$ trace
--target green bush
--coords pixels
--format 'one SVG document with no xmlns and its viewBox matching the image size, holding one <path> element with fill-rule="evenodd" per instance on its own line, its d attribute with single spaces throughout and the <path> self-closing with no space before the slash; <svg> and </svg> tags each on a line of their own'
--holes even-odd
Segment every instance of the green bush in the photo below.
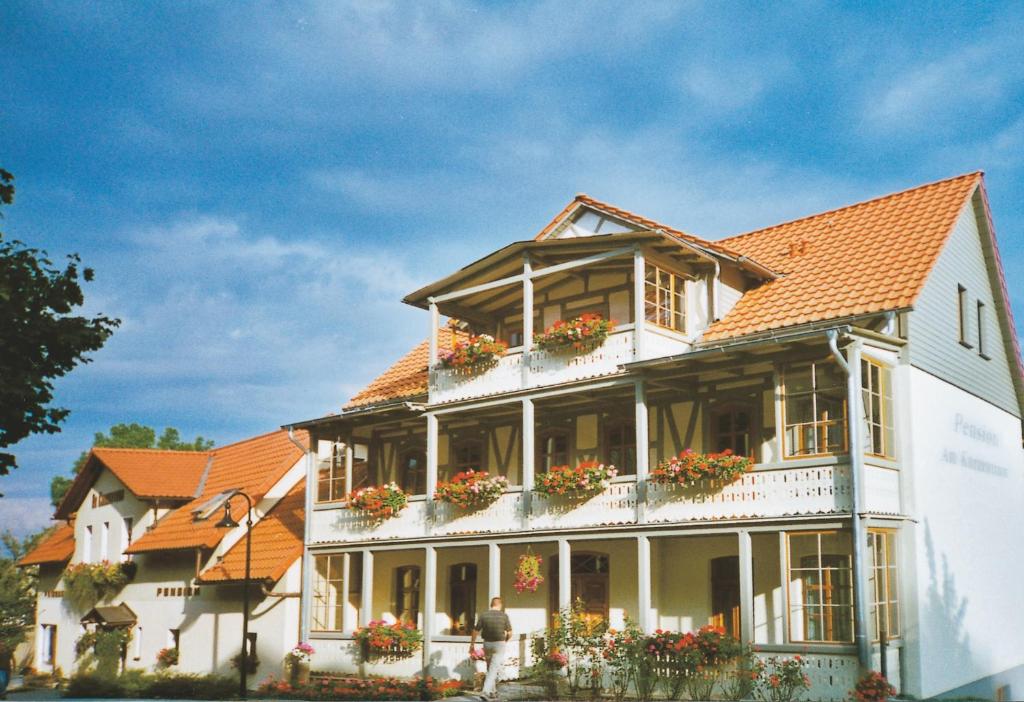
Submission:
<svg viewBox="0 0 1024 702">
<path fill-rule="evenodd" d="M 129 670 L 116 677 L 107 677 L 91 673 L 74 674 L 63 693 L 64 697 L 75 698 L 83 697 L 132 699 L 145 698 L 164 698 L 218 700 L 234 698 L 237 688 L 237 680 L 225 676 L 167 673 L 149 674 L 139 670 Z"/>
<path fill-rule="evenodd" d="M 119 679 L 106 677 L 90 673 L 73 674 L 63 692 L 63 697 L 108 698 L 122 698 L 126 696 L 124 688 Z"/>
</svg>

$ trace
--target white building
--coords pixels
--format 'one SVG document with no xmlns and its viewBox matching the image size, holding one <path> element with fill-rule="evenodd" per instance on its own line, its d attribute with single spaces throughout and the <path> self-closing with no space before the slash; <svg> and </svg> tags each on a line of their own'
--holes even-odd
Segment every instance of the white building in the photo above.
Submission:
<svg viewBox="0 0 1024 702">
<path fill-rule="evenodd" d="M 250 682 L 281 673 L 283 657 L 298 642 L 303 531 L 305 443 L 291 441 L 287 432 L 279 431 L 206 452 L 95 448 L 54 516 L 67 522 L 22 559 L 21 566 L 39 566 L 35 668 L 43 672 L 58 669 L 69 675 L 78 668 L 74 644 L 86 629 L 95 625 L 130 628 L 132 636 L 124 662 L 127 668 L 155 670 L 160 649 L 177 649 L 179 662 L 172 670 L 195 673 L 236 674 L 230 660 L 241 652 L 245 501 L 238 497 L 231 503 L 239 528 L 215 527 L 220 515 L 198 522 L 196 510 L 220 492 L 240 487 L 255 500 L 252 540 L 250 650 L 261 661 Z M 120 592 L 99 603 L 94 612 L 76 611 L 66 595 L 63 577 L 70 566 L 105 562 L 132 562 L 136 574 Z"/>
<path fill-rule="evenodd" d="M 619 627 L 628 616 L 646 629 L 690 630 L 715 621 L 768 653 L 809 652 L 815 699 L 844 699 L 862 668 L 880 668 L 880 633 L 888 634 L 888 675 L 905 694 L 1024 695 L 1024 610 L 1013 585 L 1024 577 L 1016 538 L 1024 526 L 1020 358 L 981 175 L 974 173 L 712 243 L 581 195 L 533 239 L 513 243 L 407 296 L 403 301 L 429 311 L 430 337 L 354 398 L 341 414 L 294 424 L 338 448 L 330 465 L 307 461 L 307 523 L 302 631 L 317 647 L 313 670 L 464 676 L 469 670 L 466 623 L 500 592 L 519 636 L 544 628 L 553 612 L 578 598 Z M 647 479 L 659 461 L 688 448 L 751 455 L 756 468 L 725 488 L 669 489 Z M 535 491 L 535 479 L 549 467 L 589 459 L 616 464 L 621 473 L 603 493 L 580 505 L 549 499 Z M 422 657 L 360 664 L 351 635 L 358 626 L 381 617 L 415 622 L 426 634 Z M 513 487 L 482 512 L 457 510 L 432 498 L 437 481 L 469 467 L 506 475 Z M 532 334 L 588 311 L 618 322 L 602 345 L 576 354 L 534 349 Z M 401 515 L 375 524 L 343 501 L 351 488 L 395 480 L 414 495 Z M 474 372 L 441 368 L 438 354 L 468 334 L 490 333 L 511 347 L 490 369 Z M 516 594 L 511 587 L 515 562 L 528 549 L 545 557 L 546 581 L 536 593 Z M 460 322 L 441 329 L 442 314 Z M 516 659 L 528 660 L 524 641 Z"/>
</svg>

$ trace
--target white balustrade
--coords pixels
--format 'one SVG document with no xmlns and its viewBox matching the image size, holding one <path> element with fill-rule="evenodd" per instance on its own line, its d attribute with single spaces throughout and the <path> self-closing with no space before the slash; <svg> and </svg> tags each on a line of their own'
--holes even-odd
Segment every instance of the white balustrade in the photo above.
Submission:
<svg viewBox="0 0 1024 702">
<path fill-rule="evenodd" d="M 440 502 L 436 504 L 432 533 L 436 535 L 446 535 L 501 532 L 518 530 L 522 527 L 523 505 L 523 493 L 519 491 L 504 493 L 498 500 L 483 509 L 471 510 Z"/>
<path fill-rule="evenodd" d="M 551 497 L 535 494 L 533 498 L 533 512 L 530 518 L 530 528 L 535 529 L 554 529 L 636 523 L 637 510 L 637 487 L 634 481 L 611 483 L 602 493 L 584 501 L 562 497 Z"/>
<path fill-rule="evenodd" d="M 433 641 L 430 674 L 434 677 L 441 680 L 454 678 L 472 684 L 478 664 L 468 658 L 469 644 L 468 639 L 461 641 Z M 499 680 L 513 680 L 520 677 L 520 668 L 529 665 L 527 658 L 530 654 L 528 640 L 524 637 L 510 641 L 506 648 L 506 656 L 503 667 L 499 674 Z M 484 671 L 482 664 L 478 670 Z"/>
<path fill-rule="evenodd" d="M 805 662 L 803 670 L 810 680 L 811 688 L 803 697 L 821 702 L 844 702 L 849 699 L 850 692 L 856 684 L 858 677 L 858 661 L 856 655 L 840 655 L 809 653 L 775 653 L 761 652 L 756 654 L 762 660 L 790 658 L 794 655 L 800 655 Z"/>
<path fill-rule="evenodd" d="M 484 369 L 462 368 L 437 368 L 432 371 L 429 392 L 431 403 L 443 403 L 516 391 L 522 389 L 522 352 L 505 354 L 492 365 Z"/>
<path fill-rule="evenodd" d="M 342 507 L 335 509 L 315 509 L 312 515 L 312 543 L 330 543 L 420 537 L 427 533 L 427 515 L 426 502 L 421 499 L 409 503 L 397 516 L 382 520 L 371 519 L 366 512 Z"/>
</svg>

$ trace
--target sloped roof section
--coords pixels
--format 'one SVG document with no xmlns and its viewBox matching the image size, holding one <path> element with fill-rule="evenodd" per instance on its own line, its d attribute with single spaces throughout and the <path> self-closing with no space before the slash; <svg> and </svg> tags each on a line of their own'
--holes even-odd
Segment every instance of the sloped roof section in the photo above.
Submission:
<svg viewBox="0 0 1024 702">
<path fill-rule="evenodd" d="M 29 566 L 56 563 L 66 563 L 73 557 L 75 545 L 74 538 L 74 526 L 64 524 L 57 527 L 54 532 L 46 537 L 32 550 L 23 556 L 18 562 L 18 566 Z"/>
<path fill-rule="evenodd" d="M 278 581 L 292 564 L 302 555 L 304 531 L 304 480 L 300 482 L 270 510 L 253 528 L 251 536 L 252 542 L 250 577 L 254 580 Z M 200 581 L 206 583 L 234 582 L 244 579 L 245 557 L 245 540 L 243 537 L 229 549 L 220 562 L 209 568 L 200 575 Z"/>
<path fill-rule="evenodd" d="M 782 277 L 746 292 L 730 312 L 706 331 L 704 341 L 713 341 L 813 322 L 911 307 L 929 275 L 960 214 L 982 179 L 981 173 L 971 173 L 726 239 L 722 243 L 782 273 Z"/>
<path fill-rule="evenodd" d="M 199 547 L 210 548 L 215 546 L 227 531 L 214 526 L 216 520 L 194 521 L 192 510 L 214 496 L 229 489 L 240 488 L 257 501 L 302 457 L 302 452 L 289 438 L 286 431 L 276 431 L 212 450 L 213 459 L 200 496 L 165 516 L 150 530 L 127 549 L 129 553 L 182 549 Z M 306 432 L 296 432 L 300 441 L 309 441 Z"/>
</svg>

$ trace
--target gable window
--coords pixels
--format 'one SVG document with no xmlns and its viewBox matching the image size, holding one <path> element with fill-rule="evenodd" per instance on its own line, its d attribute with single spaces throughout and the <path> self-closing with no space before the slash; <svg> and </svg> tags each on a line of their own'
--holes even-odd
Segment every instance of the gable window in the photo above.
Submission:
<svg viewBox="0 0 1024 702">
<path fill-rule="evenodd" d="M 685 333 L 685 280 L 682 276 L 668 271 L 658 266 L 648 263 L 645 272 L 645 320 L 659 326 Z"/>
<path fill-rule="evenodd" d="M 786 369 L 783 376 L 783 400 L 785 435 L 785 457 L 795 457 L 821 455 L 846 451 L 846 378 L 833 360 L 791 366 Z"/>
<path fill-rule="evenodd" d="M 962 285 L 957 285 L 958 324 L 959 342 L 963 345 L 969 347 L 971 346 L 968 340 L 968 328 L 969 324 L 968 315 L 968 306 L 967 289 Z"/>
<path fill-rule="evenodd" d="M 977 319 L 977 344 L 978 354 L 986 360 L 989 358 L 986 352 L 985 333 L 985 311 L 986 307 L 985 303 L 979 300 L 977 303 L 976 315 Z"/>
<path fill-rule="evenodd" d="M 876 456 L 887 457 L 894 457 L 894 437 L 891 380 L 891 369 L 869 359 L 862 359 L 861 370 L 862 400 L 866 426 L 865 445 L 866 451 Z"/>
<path fill-rule="evenodd" d="M 471 470 L 477 471 L 485 469 L 484 446 L 483 440 L 475 439 L 462 439 L 455 443 L 452 452 L 452 466 L 455 472 Z"/>
<path fill-rule="evenodd" d="M 636 471 L 636 458 L 637 454 L 635 421 L 619 420 L 607 423 L 604 429 L 605 464 L 616 466 L 618 475 L 634 475 Z"/>
<path fill-rule="evenodd" d="M 450 635 L 469 635 L 476 616 L 477 566 L 471 562 L 452 565 L 449 571 L 449 613 L 452 621 Z"/>
<path fill-rule="evenodd" d="M 753 457 L 754 453 L 754 442 L 752 434 L 754 423 L 754 413 L 751 406 L 744 404 L 734 404 L 730 403 L 713 408 L 710 413 L 711 446 L 714 452 L 732 451 L 735 455 Z"/>
<path fill-rule="evenodd" d="M 395 569 L 395 593 L 393 614 L 399 621 L 418 625 L 420 593 L 421 583 L 419 566 L 402 566 Z"/>
<path fill-rule="evenodd" d="M 899 608 L 897 593 L 896 532 L 889 530 L 868 530 L 868 548 L 871 559 L 871 568 L 869 572 L 869 590 L 872 594 L 871 614 L 873 627 L 873 640 L 879 640 L 882 633 L 888 638 L 900 637 Z"/>
<path fill-rule="evenodd" d="M 789 533 L 789 566 L 788 583 L 791 636 L 791 641 L 812 642 L 848 643 L 853 641 L 853 611 L 852 600 L 851 547 L 849 534 L 842 532 L 821 532 L 804 534 Z"/>
<path fill-rule="evenodd" d="M 405 450 L 400 456 L 399 471 L 400 485 L 406 493 L 415 495 L 424 494 L 426 490 L 426 456 L 424 451 L 419 447 Z"/>
<path fill-rule="evenodd" d="M 537 446 L 536 469 L 540 471 L 545 472 L 556 466 L 568 465 L 569 461 L 569 435 L 566 429 L 549 429 L 537 435 Z"/>
</svg>

